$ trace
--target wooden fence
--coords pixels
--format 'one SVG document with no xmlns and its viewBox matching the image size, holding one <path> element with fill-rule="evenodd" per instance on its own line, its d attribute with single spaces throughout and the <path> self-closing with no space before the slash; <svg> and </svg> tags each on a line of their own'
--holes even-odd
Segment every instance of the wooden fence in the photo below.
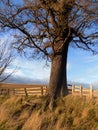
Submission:
<svg viewBox="0 0 98 130">
<path fill-rule="evenodd" d="M 93 88 L 91 84 L 89 88 L 85 88 L 80 85 L 81 86 L 77 86 L 73 85 L 72 86 L 68 86 L 68 90 L 69 94 L 76 95 L 78 95 L 82 97 L 83 96 L 89 97 L 90 98 L 94 98 L 92 97 L 98 98 L 98 90 L 93 90 Z"/>
<path fill-rule="evenodd" d="M 37 95 L 41 96 L 40 95 L 42 96 L 47 94 L 48 89 L 48 85 L 34 84 L 30 85 L 22 84 L 0 84 L 0 95 L 7 95 L 5 94 L 14 95 L 21 95 L 28 96 L 33 95 Z M 74 95 L 85 96 L 90 98 L 97 97 L 98 97 L 98 90 L 93 90 L 93 88 L 91 84 L 89 88 L 85 88 L 80 85 L 81 86 L 69 85 L 68 86 L 68 93 Z"/>
<path fill-rule="evenodd" d="M 42 95 L 42 96 L 46 94 L 47 92 L 47 85 L 32 84 L 32 85 L 18 84 L 0 84 L 0 95 L 7 95 L 5 94 L 14 95 L 23 95 L 27 96 L 34 95 L 40 95 L 38 96 Z"/>
</svg>

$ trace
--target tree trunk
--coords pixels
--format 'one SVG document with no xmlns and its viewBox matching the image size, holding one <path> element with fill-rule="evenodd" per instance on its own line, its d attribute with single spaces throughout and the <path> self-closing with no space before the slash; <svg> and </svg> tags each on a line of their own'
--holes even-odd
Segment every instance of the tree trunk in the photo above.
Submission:
<svg viewBox="0 0 98 130">
<path fill-rule="evenodd" d="M 49 93 L 48 93 L 51 100 L 52 101 L 56 99 L 57 97 L 64 96 L 67 92 L 67 73 L 66 75 L 67 69 L 66 70 L 67 60 L 67 56 L 69 43 L 67 44 L 65 44 L 64 48 L 61 53 L 55 55 L 52 60 L 51 71 L 50 79 L 49 88 Z"/>
</svg>

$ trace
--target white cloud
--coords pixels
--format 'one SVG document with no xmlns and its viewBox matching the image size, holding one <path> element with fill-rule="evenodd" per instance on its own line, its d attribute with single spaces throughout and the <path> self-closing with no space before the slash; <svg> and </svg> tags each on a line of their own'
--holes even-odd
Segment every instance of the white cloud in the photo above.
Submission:
<svg viewBox="0 0 98 130">
<path fill-rule="evenodd" d="M 6 33 L 4 36 L 4 34 L 0 36 L 0 39 L 1 43 L 6 43 L 7 41 L 7 44 L 12 43 L 14 41 L 14 37 L 9 33 Z"/>
<path fill-rule="evenodd" d="M 25 77 L 33 79 L 38 79 L 47 81 L 49 79 L 50 71 L 50 67 L 45 67 L 45 61 L 43 60 L 31 60 L 33 61 L 29 60 L 26 60 L 25 58 L 17 56 L 16 59 L 14 59 L 10 66 L 8 66 L 10 67 L 6 69 L 5 73 L 8 74 L 12 72 L 14 72 L 12 71 L 16 68 L 15 72 L 13 74 L 14 77 L 19 77 L 17 76 L 21 77 Z M 7 44 L 8 46 L 10 42 L 11 44 L 14 40 L 14 37 L 10 35 L 12 34 L 10 33 L 5 33 L 7 34 L 2 34 L 4 35 L 0 36 L 0 39 L 1 43 L 9 43 Z"/>
<path fill-rule="evenodd" d="M 6 68 L 5 73 L 8 74 L 12 73 L 13 76 L 18 76 L 25 77 L 25 75 L 21 70 L 17 70 L 13 68 Z"/>
<path fill-rule="evenodd" d="M 25 77 L 23 76 L 34 79 L 38 79 L 43 80 L 44 79 L 45 80 L 49 80 L 50 71 L 50 67 L 45 66 L 45 61 L 44 60 L 38 61 L 37 60 L 35 61 L 36 60 L 31 61 L 24 59 L 21 58 L 21 60 L 19 57 L 15 59 L 12 64 L 12 68 L 15 68 L 13 67 L 17 66 L 17 70 L 16 70 L 14 75 L 19 76 Z"/>
<path fill-rule="evenodd" d="M 76 77 L 72 79 L 72 81 L 77 82 L 88 83 L 86 79 L 85 81 L 85 77 L 79 76 L 80 77 Z"/>
<path fill-rule="evenodd" d="M 10 68 L 6 68 L 5 73 L 9 73 L 8 74 L 12 72 L 14 70 Z"/>
<path fill-rule="evenodd" d="M 13 75 L 15 76 L 26 77 L 24 73 L 20 70 L 16 70 L 14 74 Z"/>
<path fill-rule="evenodd" d="M 0 37 L 0 41 L 1 43 L 5 43 L 7 41 L 8 37 L 9 36 L 4 35 L 3 37 Z"/>
</svg>

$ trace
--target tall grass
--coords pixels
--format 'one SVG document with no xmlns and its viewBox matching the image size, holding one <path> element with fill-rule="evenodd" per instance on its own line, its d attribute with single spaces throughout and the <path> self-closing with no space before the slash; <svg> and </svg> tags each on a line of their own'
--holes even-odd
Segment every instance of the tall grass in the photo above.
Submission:
<svg viewBox="0 0 98 130">
<path fill-rule="evenodd" d="M 56 101 L 56 106 L 52 113 L 48 108 L 46 111 L 42 112 L 41 109 L 45 100 L 45 98 L 43 97 L 29 97 L 27 98 L 19 96 L 0 96 L 0 130 L 98 130 L 98 99 L 87 99 L 84 97 L 73 96 L 69 95 Z"/>
</svg>

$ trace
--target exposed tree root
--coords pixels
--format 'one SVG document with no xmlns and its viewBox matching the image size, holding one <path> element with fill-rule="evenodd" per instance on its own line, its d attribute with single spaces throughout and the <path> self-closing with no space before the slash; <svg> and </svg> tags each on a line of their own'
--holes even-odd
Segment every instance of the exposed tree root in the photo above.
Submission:
<svg viewBox="0 0 98 130">
<path fill-rule="evenodd" d="M 56 101 L 53 99 L 52 99 L 48 96 L 47 95 L 46 100 L 43 105 L 42 108 L 42 112 L 45 112 L 48 108 L 51 112 L 52 111 L 55 109 L 56 105 Z"/>
</svg>

